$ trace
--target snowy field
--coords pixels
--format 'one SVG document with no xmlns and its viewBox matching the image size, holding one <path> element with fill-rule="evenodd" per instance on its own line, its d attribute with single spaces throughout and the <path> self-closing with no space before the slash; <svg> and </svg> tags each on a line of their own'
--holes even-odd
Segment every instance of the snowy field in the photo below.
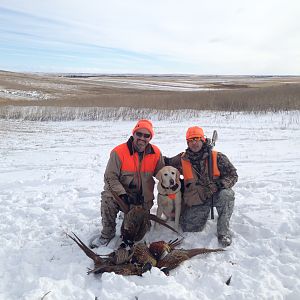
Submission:
<svg viewBox="0 0 300 300">
<path fill-rule="evenodd" d="M 35 91 L 37 90 L 28 91 L 5 89 L 1 89 L 0 87 L 0 97 L 3 98 L 7 98 L 11 100 L 21 100 L 19 99 L 26 100 L 47 100 L 51 99 L 51 95 L 48 95 L 41 92 Z"/>
<path fill-rule="evenodd" d="M 300 299 L 300 112 L 295 112 L 259 115 L 210 113 L 205 111 L 197 119 L 185 121 L 153 121 L 156 134 L 152 142 L 159 146 L 165 155 L 172 156 L 185 149 L 185 132 L 188 126 L 201 125 L 209 137 L 216 128 L 220 136 L 216 148 L 226 154 L 238 169 L 239 180 L 235 187 L 236 204 L 231 223 L 233 242 L 226 252 L 196 257 L 186 262 L 166 276 L 155 267 L 141 277 L 124 277 L 107 272 L 101 276 L 86 275 L 87 267 L 92 267 L 93 263 L 64 233 L 73 231 L 86 242 L 100 231 L 100 195 L 103 185 L 103 175 L 110 151 L 114 146 L 127 140 L 136 121 L 81 121 L 59 122 L 35 122 L 16 120 L 0 120 L 0 299 L 6 300 L 15 299 L 58 299 L 134 299 L 147 300 L 184 299 L 188 300 L 205 299 Z M 216 220 L 210 220 L 202 233 L 186 233 L 182 248 L 206 247 L 218 247 L 216 235 Z M 175 234 L 161 227 L 157 232 L 152 229 L 145 237 L 145 241 L 166 240 L 177 238 Z M 97 252 L 103 254 L 112 251 L 118 242 L 117 238 L 110 243 L 108 248 L 98 248 Z M 225 282 L 232 275 L 231 285 L 227 286 Z"/>
</svg>

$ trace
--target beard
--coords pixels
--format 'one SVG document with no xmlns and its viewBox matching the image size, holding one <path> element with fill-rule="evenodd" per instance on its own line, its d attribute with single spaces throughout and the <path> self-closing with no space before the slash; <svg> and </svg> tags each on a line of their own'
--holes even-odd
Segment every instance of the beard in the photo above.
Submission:
<svg viewBox="0 0 300 300">
<path fill-rule="evenodd" d="M 134 141 L 134 146 L 136 151 L 140 152 L 144 152 L 146 148 L 147 144 L 147 142 L 143 140 L 138 139 L 135 143 Z"/>
</svg>

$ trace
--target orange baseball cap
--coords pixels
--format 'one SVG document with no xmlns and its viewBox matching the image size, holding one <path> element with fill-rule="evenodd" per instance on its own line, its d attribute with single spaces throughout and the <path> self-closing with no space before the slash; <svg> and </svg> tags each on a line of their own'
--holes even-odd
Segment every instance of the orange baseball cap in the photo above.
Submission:
<svg viewBox="0 0 300 300">
<path fill-rule="evenodd" d="M 187 140 L 198 137 L 199 138 L 200 138 L 205 141 L 204 133 L 203 129 L 197 126 L 192 127 L 188 128 L 188 129 L 186 133 L 186 140 Z"/>
</svg>

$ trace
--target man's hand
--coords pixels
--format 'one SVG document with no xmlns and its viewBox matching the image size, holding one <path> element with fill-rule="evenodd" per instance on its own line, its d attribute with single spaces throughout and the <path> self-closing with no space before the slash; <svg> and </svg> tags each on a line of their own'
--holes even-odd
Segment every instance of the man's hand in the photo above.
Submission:
<svg viewBox="0 0 300 300">
<path fill-rule="evenodd" d="M 127 194 L 121 194 L 123 195 L 119 195 L 119 196 L 124 202 L 125 203 L 128 205 L 130 205 L 130 203 L 129 198 Z"/>
<path fill-rule="evenodd" d="M 216 182 L 215 183 L 219 190 L 223 189 L 224 187 L 224 186 L 221 180 L 216 180 Z"/>
</svg>

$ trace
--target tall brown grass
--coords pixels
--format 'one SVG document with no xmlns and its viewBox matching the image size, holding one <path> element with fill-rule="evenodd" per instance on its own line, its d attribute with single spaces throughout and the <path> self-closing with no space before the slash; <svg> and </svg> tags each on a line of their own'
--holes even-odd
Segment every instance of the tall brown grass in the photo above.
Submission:
<svg viewBox="0 0 300 300">
<path fill-rule="evenodd" d="M 152 90 L 133 88 L 128 88 L 130 84 L 121 86 L 118 82 L 113 82 L 116 87 L 112 87 L 110 83 L 101 81 L 106 80 L 110 76 L 95 78 L 70 78 L 50 76 L 37 76 L 33 74 L 10 73 L 0 72 L 0 85 L 11 89 L 28 90 L 35 90 L 54 97 L 48 100 L 17 99 L 11 100 L 0 97 L 0 107 L 11 105 L 16 106 L 75 107 L 119 107 L 174 110 L 190 109 L 195 110 L 227 111 L 238 112 L 242 111 L 251 112 L 283 111 L 300 110 L 300 77 L 277 77 L 263 78 L 241 77 L 224 77 L 225 83 L 221 83 L 220 77 L 216 80 L 204 77 L 183 77 L 194 84 L 199 84 L 216 89 L 197 91 L 178 91 Z M 176 81 L 180 77 L 160 77 L 154 78 L 145 75 L 144 79 L 161 82 Z M 136 75 L 132 80 L 141 79 Z M 120 76 L 120 83 L 125 79 Z M 126 82 L 132 79 L 126 77 Z"/>
<path fill-rule="evenodd" d="M 38 101 L 31 101 L 27 100 L 19 101 L 4 101 L 0 102 L 0 106 L 12 105 L 17 106 L 43 106 L 66 107 L 120 107 L 145 108 L 171 110 L 186 109 L 221 111 L 245 111 L 249 112 L 272 111 L 279 111 L 300 110 L 300 86 L 295 86 L 286 84 L 281 86 L 257 88 L 248 88 L 229 90 L 219 90 L 195 92 L 154 91 L 121 89 L 117 89 L 107 91 L 99 90 L 95 90 L 93 95 L 90 90 L 89 93 L 82 92 L 78 95 L 74 95 L 64 96 L 54 100 Z"/>
</svg>

